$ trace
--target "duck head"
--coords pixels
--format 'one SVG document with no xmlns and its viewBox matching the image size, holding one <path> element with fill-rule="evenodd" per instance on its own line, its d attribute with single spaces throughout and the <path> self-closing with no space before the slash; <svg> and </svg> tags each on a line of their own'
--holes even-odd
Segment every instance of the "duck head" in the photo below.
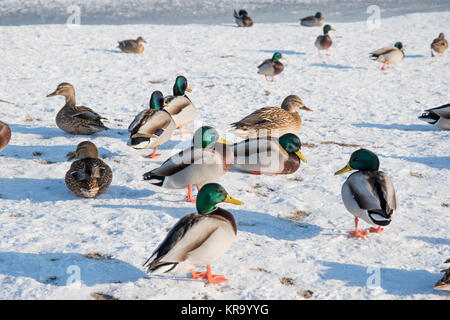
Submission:
<svg viewBox="0 0 450 320">
<path fill-rule="evenodd" d="M 305 162 L 306 163 L 307 161 L 301 151 L 301 142 L 298 136 L 294 134 L 288 133 L 289 134 L 285 134 L 279 138 L 279 142 L 282 148 L 288 152 L 291 153 L 295 153 L 301 161 Z"/>
<path fill-rule="evenodd" d="M 379 168 L 379 160 L 376 154 L 369 150 L 363 148 L 353 152 L 347 165 L 343 168 L 336 172 L 335 175 L 338 175 L 352 170 L 369 171 L 377 171 Z"/>
<path fill-rule="evenodd" d="M 242 202 L 229 196 L 227 192 L 224 187 L 217 183 L 208 183 L 203 186 L 198 193 L 196 203 L 196 207 L 198 212 L 202 214 L 208 213 L 216 209 L 216 204 L 223 202 L 229 203 L 237 205 L 242 205 Z"/>
<path fill-rule="evenodd" d="M 166 106 L 167 106 L 167 103 L 164 102 L 164 97 L 161 91 L 154 91 L 151 96 L 150 98 L 149 105 L 150 109 L 161 110 Z"/>
<path fill-rule="evenodd" d="M 181 96 L 185 94 L 185 91 L 192 92 L 192 90 L 188 85 L 188 83 L 186 77 L 182 76 L 178 76 L 175 81 L 175 83 L 173 87 L 173 95 L 176 96 Z"/>
<path fill-rule="evenodd" d="M 288 95 L 283 101 L 280 107 L 290 112 L 296 112 L 296 110 L 300 110 L 313 111 L 313 110 L 306 106 L 304 104 L 301 98 L 295 95 Z"/>
<path fill-rule="evenodd" d="M 194 147 L 199 148 L 203 148 L 212 147 L 216 141 L 217 142 L 224 144 L 232 144 L 226 140 L 221 138 L 218 133 L 217 130 L 210 126 L 202 126 L 202 127 L 196 130 L 193 137 L 193 143 Z"/>
</svg>

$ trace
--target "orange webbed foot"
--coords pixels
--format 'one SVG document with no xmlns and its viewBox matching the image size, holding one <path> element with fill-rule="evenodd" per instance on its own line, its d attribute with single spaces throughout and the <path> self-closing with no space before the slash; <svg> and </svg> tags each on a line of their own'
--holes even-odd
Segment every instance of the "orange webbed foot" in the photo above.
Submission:
<svg viewBox="0 0 450 320">
<path fill-rule="evenodd" d="M 211 269 L 210 265 L 207 265 L 207 270 L 204 272 L 196 272 L 193 270 L 191 270 L 191 274 L 193 279 L 206 279 L 206 282 L 209 283 L 217 284 L 221 283 L 226 282 L 229 280 L 220 275 L 215 275 L 211 273 Z"/>
<path fill-rule="evenodd" d="M 376 228 L 371 227 L 367 230 L 369 230 L 369 232 L 374 233 L 380 233 L 384 231 L 384 229 L 379 226 L 380 227 Z"/>
<path fill-rule="evenodd" d="M 349 232 L 351 236 L 358 238 L 364 238 L 368 236 L 368 233 L 366 231 L 360 230 L 353 230 Z"/>
<path fill-rule="evenodd" d="M 154 153 L 150 154 L 144 157 L 147 158 L 152 159 L 157 158 L 161 156 L 161 154 L 152 154 Z"/>
</svg>

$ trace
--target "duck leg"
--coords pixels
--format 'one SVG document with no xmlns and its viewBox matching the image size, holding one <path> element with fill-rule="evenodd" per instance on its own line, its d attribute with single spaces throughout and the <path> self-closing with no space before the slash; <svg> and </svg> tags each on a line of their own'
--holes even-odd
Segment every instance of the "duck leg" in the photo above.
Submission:
<svg viewBox="0 0 450 320">
<path fill-rule="evenodd" d="M 367 236 L 369 234 L 363 230 L 358 230 L 358 222 L 359 220 L 356 216 L 355 218 L 355 229 L 356 230 L 348 232 L 351 233 L 349 234 L 357 238 L 363 238 Z"/>
<path fill-rule="evenodd" d="M 188 193 L 186 199 L 190 202 L 196 202 L 196 197 L 192 197 L 192 185 L 189 184 L 188 187 Z"/>
<path fill-rule="evenodd" d="M 162 155 L 160 154 L 156 154 L 156 152 L 158 148 L 158 147 L 157 145 L 154 149 L 153 153 L 146 156 L 145 157 L 145 158 L 149 158 L 151 159 L 156 158 Z"/>
<path fill-rule="evenodd" d="M 369 232 L 374 233 L 380 233 L 384 231 L 383 227 L 382 229 L 381 226 L 377 226 L 379 227 L 377 228 L 370 227 L 369 230 Z"/>
<path fill-rule="evenodd" d="M 209 283 L 216 283 L 216 284 L 228 281 L 227 279 L 220 275 L 213 275 L 211 272 L 211 267 L 208 263 L 207 267 L 207 271 L 205 272 L 200 272 L 198 273 L 191 269 L 191 274 L 193 279 L 197 279 L 201 278 L 206 279 L 206 282 Z"/>
<path fill-rule="evenodd" d="M 183 131 L 182 128 L 184 126 L 180 126 L 176 128 L 179 130 L 179 134 L 181 135 L 186 134 L 193 134 L 193 132 Z"/>
</svg>

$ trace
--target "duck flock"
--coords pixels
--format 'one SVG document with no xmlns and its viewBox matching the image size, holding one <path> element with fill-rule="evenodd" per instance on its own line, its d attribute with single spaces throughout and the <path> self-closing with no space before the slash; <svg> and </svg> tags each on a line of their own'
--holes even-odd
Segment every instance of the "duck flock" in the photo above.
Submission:
<svg viewBox="0 0 450 320">
<path fill-rule="evenodd" d="M 151 149 L 148 159 L 162 157 L 156 150 L 177 135 L 192 135 L 192 145 L 165 160 L 161 165 L 137 177 L 164 189 L 187 189 L 186 201 L 195 203 L 197 212 L 186 215 L 173 226 L 144 264 L 148 273 L 191 274 L 192 278 L 202 278 L 208 283 L 221 283 L 228 280 L 223 276 L 212 274 L 211 265 L 226 252 L 236 238 L 238 226 L 233 214 L 218 205 L 223 202 L 245 207 L 245 199 L 235 199 L 216 181 L 233 168 L 254 175 L 289 175 L 299 170 L 302 162 L 307 163 L 299 136 L 302 126 L 302 120 L 298 111 L 312 112 L 314 108 L 306 105 L 299 96 L 293 94 L 286 97 L 278 107 L 264 107 L 251 112 L 241 119 L 229 124 L 239 141 L 232 143 L 222 138 L 212 124 L 206 124 L 192 132 L 184 131 L 184 127 L 192 123 L 200 113 L 188 95 L 191 91 L 186 75 L 178 75 L 174 80 L 172 94 L 164 96 L 161 91 L 152 91 L 148 108 L 136 114 L 128 127 L 127 147 L 138 149 Z M 354 151 L 337 175 L 353 171 L 342 185 L 341 195 L 344 206 L 354 218 L 355 228 L 348 233 L 353 237 L 366 238 L 371 233 L 381 233 L 392 221 L 398 205 L 394 184 L 386 173 L 380 170 L 382 164 L 374 151 L 363 148 Z M 68 162 L 74 160 L 67 169 L 65 184 L 74 195 L 87 198 L 94 198 L 107 191 L 114 177 L 114 172 L 106 162 L 101 159 L 96 145 L 87 138 L 67 155 Z M 71 135 L 100 135 L 109 128 L 104 124 L 105 117 L 88 107 L 77 105 L 74 86 L 63 79 L 47 97 L 63 96 L 66 102 L 56 115 L 56 127 Z M 316 46 L 319 57 L 325 50 L 325 55 L 331 55 L 333 40 L 329 33 L 336 30 L 330 25 L 324 23 L 324 16 L 319 12 L 299 20 L 304 27 L 323 28 L 312 45 Z M 393 46 L 381 48 L 370 53 L 368 58 L 381 63 L 383 72 L 388 72 L 392 65 L 401 62 L 405 57 L 405 46 L 397 40 Z M 443 130 L 450 130 L 450 103 L 426 110 L 418 118 Z M 266 81 L 275 82 L 275 77 L 286 69 L 282 62 L 285 58 L 281 52 L 273 52 L 272 57 L 255 66 L 258 74 L 264 75 Z M 143 54 L 146 41 L 140 36 L 135 40 L 118 41 L 118 48 L 126 54 Z M 431 56 L 443 55 L 449 46 L 443 32 L 430 43 Z M 233 11 L 237 26 L 244 28 L 252 27 L 255 23 L 246 10 Z M 6 147 L 14 133 L 6 123 L 0 121 L 0 151 Z M 449 286 L 448 275 L 437 287 L 449 290 Z M 359 224 L 360 220 L 370 225 L 369 229 L 362 229 Z M 206 272 L 196 272 L 196 268 L 206 267 Z"/>
</svg>

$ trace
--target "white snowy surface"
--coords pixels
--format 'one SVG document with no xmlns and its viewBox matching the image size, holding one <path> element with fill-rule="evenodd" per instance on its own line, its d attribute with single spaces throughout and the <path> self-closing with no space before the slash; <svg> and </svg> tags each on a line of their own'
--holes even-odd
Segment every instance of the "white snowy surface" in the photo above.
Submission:
<svg viewBox="0 0 450 320">
<path fill-rule="evenodd" d="M 321 28 L 302 28 L 297 23 L 269 24 L 258 23 L 248 30 L 232 25 L 83 25 L 77 30 L 64 25 L 0 26 L 0 97 L 17 105 L 0 103 L 0 119 L 10 124 L 13 134 L 11 142 L 0 154 L 0 299 L 92 299 L 90 293 L 99 292 L 125 299 L 302 299 L 300 291 L 312 290 L 312 299 L 449 299 L 449 293 L 432 290 L 446 259 L 450 257 L 449 219 L 450 207 L 450 132 L 440 130 L 417 119 L 423 109 L 449 103 L 450 71 L 450 52 L 436 58 L 430 58 L 430 43 L 440 32 L 448 30 L 450 12 L 410 14 L 382 20 L 380 30 L 369 30 L 364 22 L 333 24 L 331 56 L 318 56 L 313 43 Z M 137 112 L 147 107 L 151 92 L 158 89 L 169 95 L 176 75 L 185 75 L 194 91 L 189 95 L 199 111 L 198 120 L 186 128 L 193 130 L 202 124 L 213 125 L 227 139 L 239 141 L 228 132 L 230 123 L 263 106 L 278 105 L 289 94 L 298 94 L 314 112 L 301 112 L 305 124 L 299 133 L 307 161 L 295 174 L 284 176 L 253 176 L 232 170 L 219 180 L 230 195 L 243 201 L 243 206 L 219 205 L 233 212 L 238 222 L 238 237 L 227 253 L 212 266 L 213 272 L 224 275 L 230 281 L 220 285 L 207 285 L 188 276 L 147 276 L 142 265 L 178 219 L 195 211 L 194 205 L 185 201 L 185 190 L 165 190 L 141 180 L 143 173 L 159 165 L 168 157 L 190 143 L 191 136 L 176 135 L 159 149 L 163 155 L 157 161 L 143 158 L 152 150 L 134 150 L 126 145 L 126 128 Z M 347 175 L 334 176 L 359 146 L 371 149 L 379 155 L 382 170 L 390 176 L 396 188 L 399 207 L 392 222 L 382 234 L 372 234 L 366 239 L 350 239 L 348 232 L 353 226 L 353 216 L 345 210 L 339 193 Z M 75 197 L 64 185 L 64 176 L 70 165 L 64 156 L 83 140 L 91 140 L 97 145 L 104 160 L 112 167 L 114 178 L 107 192 L 94 200 Z M 56 127 L 55 116 L 64 103 L 62 97 L 45 98 L 62 81 L 75 85 L 78 105 L 87 105 L 108 118 L 110 130 L 93 136 L 74 136 L 66 134 Z M 406 47 L 406 58 L 387 72 L 380 71 L 380 64 L 368 59 L 369 52 L 392 44 L 401 40 Z M 256 72 L 258 63 L 272 55 L 275 50 L 285 54 L 285 71 L 271 84 Z M 127 55 L 115 48 L 117 41 L 142 36 L 148 41 L 143 55 Z M 373 268 L 379 268 L 381 286 L 376 288 L 366 285 Z M 308 214 L 299 222 L 287 219 L 299 209 Z M 71 284 L 73 268 L 79 268 L 82 284 Z M 83 254 L 97 252 L 110 259 L 86 259 Z M 280 283 L 282 277 L 291 279 L 291 286 Z M 356 145 L 341 146 L 330 142 Z"/>
</svg>

